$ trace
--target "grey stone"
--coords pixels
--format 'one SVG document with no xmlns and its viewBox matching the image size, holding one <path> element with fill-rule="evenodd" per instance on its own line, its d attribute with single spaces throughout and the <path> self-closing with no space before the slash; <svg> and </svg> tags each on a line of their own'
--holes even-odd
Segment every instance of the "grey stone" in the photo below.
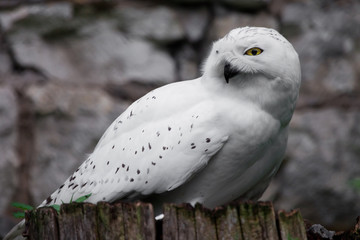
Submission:
<svg viewBox="0 0 360 240">
<path fill-rule="evenodd" d="M 298 51 L 302 68 L 302 94 L 313 101 L 330 98 L 338 94 L 359 92 L 357 87 L 358 83 L 359 75 L 354 64 L 354 58 L 360 51 L 356 46 L 360 35 L 360 29 L 352 27 L 360 25 L 360 20 L 357 16 L 360 9 L 360 4 L 356 1 L 344 4 L 338 2 L 328 1 L 306 1 L 304 2 L 296 2 L 287 4 L 282 13 L 282 30 Z"/>
<path fill-rule="evenodd" d="M 359 190 L 351 186 L 350 182 L 360 176 L 359 160 L 360 146 L 360 113 L 356 110 L 328 109 L 300 111 L 295 112 L 290 129 L 286 159 L 267 192 L 262 198 L 267 199 L 272 199 L 276 208 L 289 210 L 296 208 L 300 208 L 303 217 L 315 223 L 320 223 L 330 229 L 349 229 L 360 211 Z"/>
<path fill-rule="evenodd" d="M 110 83 L 121 85 L 130 81 L 140 81 L 148 83 L 157 83 L 162 84 L 174 81 L 175 77 L 175 65 L 172 59 L 166 52 L 159 49 L 150 43 L 140 39 L 132 38 L 128 38 L 118 32 L 111 21 L 99 20 L 77 29 L 77 35 L 66 38 L 55 39 L 49 42 L 37 33 L 29 30 L 20 30 L 10 35 L 11 42 L 15 57 L 21 65 L 35 68 L 42 72 L 50 78 L 63 82 L 77 82 L 103 84 Z"/>
<path fill-rule="evenodd" d="M 186 45 L 179 49 L 176 57 L 177 59 L 179 71 L 179 80 L 187 80 L 194 79 L 201 76 L 200 72 L 200 68 L 197 62 L 197 57 L 198 53 L 194 51 L 194 49 L 187 45 Z"/>
<path fill-rule="evenodd" d="M 208 9 L 203 7 L 199 7 L 195 8 L 183 8 L 178 11 L 179 20 L 182 24 L 183 28 L 184 28 L 187 39 L 191 42 L 196 42 L 202 39 L 203 39 L 210 21 L 210 15 Z"/>
<path fill-rule="evenodd" d="M 59 3 L 42 4 L 38 4 L 21 6 L 13 10 L 9 10 L 0 12 L 0 24 L 3 31 L 7 31 L 11 29 L 16 22 L 26 19 L 37 19 L 41 21 L 41 19 L 55 19 L 59 18 L 64 19 L 70 19 L 73 15 L 73 11 L 72 4 L 68 2 L 57 2 Z M 46 24 L 51 25 L 52 22 L 47 21 Z"/>
<path fill-rule="evenodd" d="M 26 93 L 29 98 L 33 102 L 36 114 L 35 133 L 36 138 L 34 162 L 33 162 L 30 174 L 31 177 L 30 186 L 34 201 L 38 204 L 61 185 L 86 158 L 86 154 L 90 153 L 101 136 L 108 126 L 128 105 L 127 103 L 116 101 L 108 96 L 106 92 L 96 88 L 76 87 L 49 83 L 42 86 L 31 86 Z"/>
<path fill-rule="evenodd" d="M 14 196 L 17 184 L 17 177 L 16 172 L 18 164 L 19 164 L 16 153 L 17 119 L 18 109 L 15 94 L 11 88 L 4 86 L 0 86 L 0 155 L 0 187 L 1 191 L 0 204 L 0 213 L 4 214 L 13 196 Z"/>
<path fill-rule="evenodd" d="M 236 8 L 240 10 L 254 10 L 261 9 L 265 7 L 269 4 L 270 1 L 268 0 L 215 0 L 218 2 L 228 5 L 228 6 Z"/>
<path fill-rule="evenodd" d="M 11 73 L 11 67 L 12 67 L 9 55 L 4 51 L 6 50 L 0 47 L 0 83 L 8 78 Z"/>
<path fill-rule="evenodd" d="M 266 13 L 262 13 L 257 15 L 255 15 L 240 13 L 229 12 L 219 9 L 219 17 L 215 18 L 213 27 L 211 28 L 212 34 L 212 39 L 217 39 L 221 38 L 227 34 L 231 30 L 235 28 L 249 26 L 256 26 L 267 27 L 277 29 L 280 27 L 276 19 L 272 16 Z"/>
<path fill-rule="evenodd" d="M 120 28 L 131 35 L 137 36 L 153 40 L 159 42 L 164 43 L 181 40 L 185 37 L 185 32 L 182 26 L 179 21 L 176 13 L 173 9 L 166 7 L 161 6 L 161 7 L 148 8 L 140 7 L 127 7 L 121 6 L 117 12 L 121 18 L 120 24 Z"/>
<path fill-rule="evenodd" d="M 334 231 L 330 231 L 323 227 L 322 225 L 318 224 L 314 224 L 308 229 L 307 230 L 307 234 L 311 234 L 314 237 L 320 237 L 320 239 L 327 239 L 331 240 L 335 234 L 335 232 Z"/>
</svg>

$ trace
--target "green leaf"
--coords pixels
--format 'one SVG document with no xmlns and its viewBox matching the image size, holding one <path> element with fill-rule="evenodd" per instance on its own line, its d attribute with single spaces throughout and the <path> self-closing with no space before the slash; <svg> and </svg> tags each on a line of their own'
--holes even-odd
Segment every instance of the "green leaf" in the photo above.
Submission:
<svg viewBox="0 0 360 240">
<path fill-rule="evenodd" d="M 25 218 L 25 212 L 14 212 L 13 215 L 15 218 L 23 218 L 21 219 Z"/>
<path fill-rule="evenodd" d="M 11 205 L 14 207 L 24 210 L 32 210 L 35 208 L 31 206 L 26 204 L 16 202 L 12 202 Z"/>
<path fill-rule="evenodd" d="M 74 200 L 76 201 L 74 202 L 81 203 L 88 199 L 91 195 L 91 194 L 92 193 L 88 194 L 78 198 L 79 199 Z"/>
<path fill-rule="evenodd" d="M 56 204 L 49 206 L 52 207 L 59 213 L 60 211 L 60 205 Z"/>
<path fill-rule="evenodd" d="M 287 240 L 300 240 L 298 238 L 294 238 L 289 234 L 288 233 Z"/>
<path fill-rule="evenodd" d="M 351 180 L 349 180 L 349 185 L 355 189 L 360 190 L 360 178 L 355 178 Z"/>
</svg>

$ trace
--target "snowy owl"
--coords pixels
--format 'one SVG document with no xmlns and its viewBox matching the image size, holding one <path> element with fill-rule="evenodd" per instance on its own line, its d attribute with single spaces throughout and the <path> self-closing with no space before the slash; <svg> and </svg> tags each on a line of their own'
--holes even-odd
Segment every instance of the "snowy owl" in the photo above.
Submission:
<svg viewBox="0 0 360 240">
<path fill-rule="evenodd" d="M 251 27 L 233 29 L 223 38 L 215 42 L 203 68 L 203 75 L 197 79 L 173 83 L 153 90 L 132 104 L 109 126 L 92 153 L 72 175 L 39 206 L 65 203 L 91 193 L 88 202 L 127 200 L 141 200 L 153 203 L 156 213 L 160 213 L 163 202 L 188 203 L 194 204 L 198 202 L 209 208 L 224 204 L 237 199 L 258 199 L 268 185 L 271 178 L 277 171 L 284 155 L 287 143 L 287 130 L 295 107 L 300 85 L 300 65 L 297 53 L 289 42 L 274 29 Z M 6 239 L 10 239 L 23 227 L 21 222 Z"/>
</svg>

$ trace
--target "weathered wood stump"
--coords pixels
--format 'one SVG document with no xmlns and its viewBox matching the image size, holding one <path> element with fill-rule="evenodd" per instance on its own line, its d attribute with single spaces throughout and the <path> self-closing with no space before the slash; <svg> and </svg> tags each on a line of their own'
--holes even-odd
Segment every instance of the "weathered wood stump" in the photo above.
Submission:
<svg viewBox="0 0 360 240">
<path fill-rule="evenodd" d="M 61 204 L 60 213 L 50 207 L 44 207 L 26 213 L 26 235 L 30 240 L 45 239 L 63 240 L 70 239 L 74 240 L 79 239 L 144 239 L 149 240 L 162 239 L 166 240 L 197 239 L 211 240 L 230 239 L 245 240 L 249 239 L 278 240 L 298 240 L 307 239 L 305 225 L 299 211 L 295 210 L 288 213 L 281 211 L 276 215 L 271 202 L 260 202 L 256 203 L 248 202 L 228 205 L 211 210 L 204 208 L 199 204 L 194 208 L 188 204 L 177 205 L 169 204 L 164 204 L 164 217 L 162 221 L 162 232 L 156 232 L 154 214 L 152 205 L 147 203 L 122 203 L 110 204 L 101 202 L 96 205 L 88 203 Z"/>
</svg>

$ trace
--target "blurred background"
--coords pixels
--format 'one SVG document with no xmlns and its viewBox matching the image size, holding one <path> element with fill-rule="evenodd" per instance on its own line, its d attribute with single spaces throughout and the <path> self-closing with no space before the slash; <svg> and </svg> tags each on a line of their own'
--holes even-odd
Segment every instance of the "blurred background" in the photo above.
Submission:
<svg viewBox="0 0 360 240">
<path fill-rule="evenodd" d="M 153 88 L 176 81 L 199 77 L 202 63 L 206 57 L 213 41 L 224 36 L 231 29 L 243 26 L 261 26 L 275 28 L 291 42 L 299 54 L 302 67 L 302 85 L 297 108 L 291 124 L 287 153 L 284 163 L 261 200 L 272 200 L 276 208 L 288 210 L 300 207 L 303 217 L 314 223 L 320 223 L 328 228 L 345 230 L 354 225 L 356 216 L 360 214 L 360 2 L 356 0 L 225 0 L 112 1 L 75 0 L 65 1 L 33 0 L 0 0 L 0 237 L 17 221 L 11 215 L 11 202 L 16 201 L 36 206 L 64 181 L 90 153 L 106 128 L 130 103 Z"/>
</svg>

